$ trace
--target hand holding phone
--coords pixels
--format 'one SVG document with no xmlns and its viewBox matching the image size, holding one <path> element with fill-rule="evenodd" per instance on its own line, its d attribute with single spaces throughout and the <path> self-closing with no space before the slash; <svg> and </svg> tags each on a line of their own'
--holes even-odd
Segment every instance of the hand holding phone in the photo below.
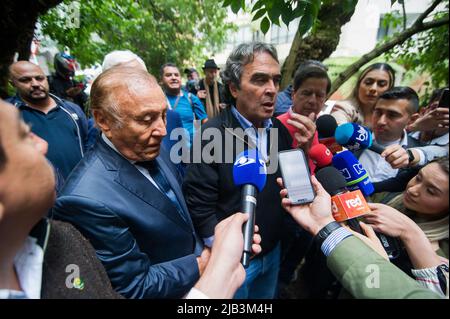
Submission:
<svg viewBox="0 0 450 319">
<path fill-rule="evenodd" d="M 307 160 L 305 155 L 302 149 L 293 149 L 295 150 L 283 151 L 278 154 L 280 167 L 284 185 L 288 191 L 288 196 L 292 203 L 292 204 L 296 205 L 309 203 L 313 201 L 316 195 L 310 179 L 311 177 Z"/>
</svg>

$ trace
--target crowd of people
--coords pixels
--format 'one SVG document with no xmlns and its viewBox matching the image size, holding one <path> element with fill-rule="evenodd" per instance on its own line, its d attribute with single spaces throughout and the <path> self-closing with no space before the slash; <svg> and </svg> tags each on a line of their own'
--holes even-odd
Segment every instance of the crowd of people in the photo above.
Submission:
<svg viewBox="0 0 450 319">
<path fill-rule="evenodd" d="M 0 104 L 0 298 L 207 298 L 272 299 L 286 297 L 285 289 L 300 280 L 298 295 L 304 298 L 448 298 L 449 180 L 448 146 L 449 132 L 448 88 L 437 88 L 427 105 L 420 108 L 419 96 L 411 87 L 397 86 L 394 69 L 388 63 L 375 63 L 362 70 L 351 95 L 343 101 L 326 101 L 332 87 L 327 67 L 319 61 L 307 60 L 300 64 L 289 87 L 280 91 L 281 69 L 276 50 L 272 45 L 258 42 L 240 44 L 230 54 L 222 71 L 212 58 L 203 65 L 204 79 L 194 68 L 184 68 L 188 83 L 183 86 L 180 66 L 169 62 L 162 65 L 157 78 L 149 73 L 143 60 L 131 51 L 113 51 L 104 57 L 102 72 L 93 83 L 88 96 L 74 79 L 74 59 L 66 54 L 55 55 L 55 75 L 48 78 L 39 66 L 27 61 L 17 61 L 9 67 L 10 80 L 17 93 Z M 334 220 L 332 198 L 315 176 L 325 167 L 310 154 L 311 149 L 325 144 L 317 123 L 321 117 L 329 117 L 336 127 L 351 123 L 370 133 L 371 142 L 383 151 L 367 148 L 351 149 L 360 170 L 364 169 L 375 191 L 366 198 L 370 211 L 357 219 L 359 230 Z M 279 166 L 267 173 L 265 186 L 257 196 L 251 264 L 245 269 L 241 263 L 244 244 L 242 228 L 250 216 L 242 213 L 241 186 L 235 185 L 233 167 L 240 152 L 239 143 L 245 150 L 256 149 L 264 165 L 271 165 L 279 152 L 300 149 L 307 155 L 310 179 L 316 195 L 312 204 L 292 205 Z M 396 255 L 388 255 L 381 236 L 388 236 L 398 243 Z"/>
</svg>

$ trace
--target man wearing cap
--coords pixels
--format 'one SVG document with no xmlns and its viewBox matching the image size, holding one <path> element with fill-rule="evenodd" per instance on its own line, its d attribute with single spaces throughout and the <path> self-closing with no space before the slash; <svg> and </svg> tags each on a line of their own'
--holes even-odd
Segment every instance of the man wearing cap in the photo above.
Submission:
<svg viewBox="0 0 450 319">
<path fill-rule="evenodd" d="M 187 68 L 183 70 L 187 77 L 187 81 L 184 90 L 192 94 L 197 95 L 197 92 L 199 88 L 199 75 L 196 69 L 194 68 Z"/>
<path fill-rule="evenodd" d="M 220 68 L 217 65 L 213 59 L 209 59 L 205 61 L 203 68 L 206 77 L 199 81 L 199 89 L 197 95 L 205 107 L 208 117 L 208 118 L 212 118 L 219 114 L 222 107 L 224 107 L 224 99 L 222 91 L 223 91 L 223 85 L 217 81 L 217 73 Z"/>
</svg>

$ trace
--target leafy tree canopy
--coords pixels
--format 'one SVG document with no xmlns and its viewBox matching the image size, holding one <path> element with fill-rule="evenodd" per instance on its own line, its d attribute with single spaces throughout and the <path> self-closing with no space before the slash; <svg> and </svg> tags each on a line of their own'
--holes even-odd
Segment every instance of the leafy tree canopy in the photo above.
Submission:
<svg viewBox="0 0 450 319">
<path fill-rule="evenodd" d="M 139 55 L 145 62 L 150 72 L 157 75 L 161 65 L 167 62 L 174 62 L 182 66 L 198 65 L 204 61 L 206 54 L 216 52 L 221 49 L 226 39 L 226 34 L 233 26 L 225 21 L 227 15 L 226 10 L 212 0 L 193 1 L 189 0 L 86 0 L 79 2 L 79 22 L 79 27 L 75 27 L 66 19 L 72 15 L 73 1 L 65 0 L 63 5 L 51 10 L 45 15 L 40 18 L 43 33 L 59 43 L 61 51 L 66 45 L 81 64 L 88 65 L 102 61 L 104 55 L 113 50 L 128 49 Z"/>
</svg>

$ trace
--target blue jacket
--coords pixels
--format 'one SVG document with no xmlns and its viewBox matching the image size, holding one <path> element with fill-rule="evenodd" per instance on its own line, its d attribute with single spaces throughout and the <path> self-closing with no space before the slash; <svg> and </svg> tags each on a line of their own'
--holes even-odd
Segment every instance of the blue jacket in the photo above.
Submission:
<svg viewBox="0 0 450 319">
<path fill-rule="evenodd" d="M 75 104 L 66 100 L 64 100 L 52 94 L 49 94 L 55 101 L 67 114 L 74 123 L 76 127 L 78 138 L 80 142 L 80 148 L 82 155 L 87 150 L 88 144 L 88 136 L 89 126 L 88 121 L 85 115 L 78 105 Z M 19 109 L 21 105 L 25 105 L 24 101 L 17 95 L 6 100 L 6 101 L 14 105 Z"/>
<path fill-rule="evenodd" d="M 113 286 L 119 293 L 128 298 L 179 298 L 189 291 L 200 277 L 196 258 L 202 252 L 202 245 L 194 230 L 180 187 L 180 178 L 175 167 L 171 164 L 168 156 L 162 148 L 157 160 L 183 208 L 183 215 L 174 209 L 170 200 L 161 194 L 159 190 L 126 159 L 112 149 L 100 138 L 95 146 L 86 155 L 73 171 L 62 190 L 53 210 L 55 217 L 71 223 L 91 242 L 104 266 Z"/>
</svg>

